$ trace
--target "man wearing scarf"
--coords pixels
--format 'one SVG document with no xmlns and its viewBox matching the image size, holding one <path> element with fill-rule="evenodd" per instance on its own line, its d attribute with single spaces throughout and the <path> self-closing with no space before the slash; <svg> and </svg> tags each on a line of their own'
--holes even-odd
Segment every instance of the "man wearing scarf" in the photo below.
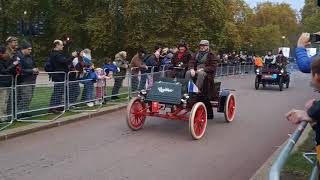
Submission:
<svg viewBox="0 0 320 180">
<path fill-rule="evenodd" d="M 209 46 L 209 41 L 207 40 L 201 40 L 200 45 L 199 43 L 200 49 L 200 50 L 194 54 L 193 58 L 190 60 L 189 65 L 189 69 L 186 74 L 186 79 L 192 79 L 195 77 L 197 77 L 196 85 L 200 91 L 211 99 L 214 96 L 215 92 L 210 88 L 214 87 L 214 78 L 217 64 L 218 60 L 217 56 L 211 52 L 210 53 Z M 204 87 L 204 83 L 205 85 L 207 87 Z M 206 80 L 206 83 L 203 82 Z"/>
<path fill-rule="evenodd" d="M 184 78 L 186 70 L 187 70 L 189 61 L 191 60 L 192 56 L 188 48 L 186 43 L 180 43 L 178 46 L 179 51 L 173 55 L 172 61 L 173 67 L 178 67 L 182 69 L 173 68 L 173 74 L 172 76 L 179 78 Z"/>
</svg>

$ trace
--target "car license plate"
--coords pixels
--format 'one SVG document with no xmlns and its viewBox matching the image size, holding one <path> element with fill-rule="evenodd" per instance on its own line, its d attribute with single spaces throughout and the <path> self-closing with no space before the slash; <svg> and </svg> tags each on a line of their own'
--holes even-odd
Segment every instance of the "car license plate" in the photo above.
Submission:
<svg viewBox="0 0 320 180">
<path fill-rule="evenodd" d="M 159 102 L 152 102 L 152 112 L 154 113 L 158 113 L 160 108 L 159 107 Z"/>
<path fill-rule="evenodd" d="M 263 75 L 263 78 L 266 79 L 271 79 L 273 77 L 270 75 Z"/>
<path fill-rule="evenodd" d="M 273 74 L 272 77 L 272 79 L 276 79 L 277 78 L 277 74 Z"/>
</svg>

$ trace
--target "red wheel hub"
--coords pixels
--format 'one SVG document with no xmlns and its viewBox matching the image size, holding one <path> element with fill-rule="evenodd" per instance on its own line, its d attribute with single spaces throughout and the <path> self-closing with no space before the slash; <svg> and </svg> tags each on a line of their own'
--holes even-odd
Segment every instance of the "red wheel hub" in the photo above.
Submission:
<svg viewBox="0 0 320 180">
<path fill-rule="evenodd" d="M 205 125 L 207 120 L 206 117 L 206 112 L 203 106 L 200 106 L 196 112 L 196 114 L 194 118 L 194 130 L 197 136 L 200 136 L 203 132 L 205 129 Z"/>
<path fill-rule="evenodd" d="M 143 104 L 139 101 L 135 101 L 132 105 L 132 106 L 130 110 L 130 122 L 134 128 L 138 128 L 142 126 L 144 124 L 145 118 L 145 114 L 143 114 L 147 111 L 146 110 Z"/>
<path fill-rule="evenodd" d="M 231 96 L 228 103 L 228 113 L 227 111 L 228 115 L 228 119 L 232 119 L 234 115 L 235 109 L 235 101 L 234 96 Z"/>
</svg>

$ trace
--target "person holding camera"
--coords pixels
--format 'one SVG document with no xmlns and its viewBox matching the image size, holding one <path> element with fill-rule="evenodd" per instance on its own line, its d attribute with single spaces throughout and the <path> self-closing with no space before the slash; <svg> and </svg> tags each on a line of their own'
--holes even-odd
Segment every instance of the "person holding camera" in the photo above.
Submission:
<svg viewBox="0 0 320 180">
<path fill-rule="evenodd" d="M 53 82 L 55 82 L 53 91 L 50 102 L 50 107 L 54 107 L 49 111 L 53 113 L 58 113 L 64 110 L 63 108 L 57 108 L 58 106 L 62 106 L 62 97 L 64 96 L 65 88 L 64 82 L 66 81 L 66 74 L 68 74 L 71 63 L 72 65 L 72 60 L 77 56 L 77 52 L 73 52 L 71 57 L 70 58 L 66 56 L 63 50 L 64 50 L 64 45 L 63 41 L 59 40 L 55 40 L 53 43 L 53 48 L 51 52 L 49 57 L 51 64 L 52 72 L 58 72 L 56 73 L 52 73 L 50 74 Z M 65 95 L 66 97 L 66 92 Z"/>
<path fill-rule="evenodd" d="M 18 75 L 18 85 L 24 85 L 19 87 L 17 90 L 17 98 L 18 112 L 25 111 L 29 110 L 29 107 L 32 100 L 33 94 L 37 76 L 39 74 L 39 70 L 36 66 L 35 62 L 31 54 L 32 52 L 32 45 L 26 42 L 21 45 L 21 50 L 17 52 L 17 55 L 20 60 L 21 68 L 21 73 L 19 77 Z M 18 118 L 26 117 L 29 115 L 23 114 Z"/>
<path fill-rule="evenodd" d="M 319 42 L 320 40 L 320 32 L 319 32 L 314 34 L 306 33 L 302 33 L 302 34 L 298 40 L 297 44 L 296 53 L 296 62 L 298 67 L 301 72 L 306 73 L 310 73 L 311 71 L 311 65 L 315 58 L 320 56 L 318 54 L 312 57 L 309 57 L 307 53 L 306 47 L 312 43 Z"/>
<path fill-rule="evenodd" d="M 296 60 L 299 70 L 304 73 L 312 73 L 312 84 L 316 90 L 320 90 L 320 55 L 318 54 L 312 57 L 309 57 L 307 51 L 306 47 L 312 43 L 320 42 L 320 32 L 313 34 L 307 33 L 303 33 L 298 40 L 297 44 L 296 53 Z M 302 121 L 306 121 L 310 123 L 316 135 L 316 143 L 317 161 L 317 165 L 319 169 L 320 155 L 320 125 L 318 122 L 320 119 L 320 101 L 313 99 L 307 102 L 305 106 L 305 110 L 301 110 L 293 109 L 286 114 L 287 120 L 294 124 L 298 124 L 302 122 Z M 320 175 L 318 172 L 318 178 Z"/>
<path fill-rule="evenodd" d="M 295 124 L 299 124 L 303 121 L 310 123 L 312 127 L 315 132 L 316 136 L 315 141 L 316 139 L 316 147 L 317 157 L 318 167 L 319 169 L 320 155 L 320 123 L 319 125 L 320 117 L 320 101 L 318 100 L 313 99 L 308 102 L 307 102 L 305 106 L 305 110 L 303 110 L 293 109 L 286 114 L 287 120 L 292 123 Z M 320 56 L 318 56 L 314 58 L 310 68 L 312 73 L 312 81 L 315 89 L 320 90 Z"/>
</svg>

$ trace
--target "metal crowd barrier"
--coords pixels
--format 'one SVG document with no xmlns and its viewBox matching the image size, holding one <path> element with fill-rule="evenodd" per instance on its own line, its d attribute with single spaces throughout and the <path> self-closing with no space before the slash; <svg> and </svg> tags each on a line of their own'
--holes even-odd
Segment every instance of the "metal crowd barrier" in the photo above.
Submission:
<svg viewBox="0 0 320 180">
<path fill-rule="evenodd" d="M 19 83 L 19 76 L 16 76 L 15 81 L 15 100 L 14 98 L 15 119 L 20 122 L 43 122 L 43 123 L 55 121 L 65 113 L 66 109 L 66 72 L 49 72 L 51 73 L 44 72 L 40 72 L 37 77 L 36 82 L 30 83 Z M 53 110 L 60 111 L 57 115 L 50 120 L 41 120 L 39 119 L 35 120 L 29 118 L 33 117 L 42 116 L 48 114 Z M 58 75 L 62 82 L 53 82 L 52 80 L 53 76 L 57 77 Z M 38 115 L 33 116 L 31 113 L 34 113 L 38 111 Z"/>
<path fill-rule="evenodd" d="M 67 109 L 68 110 L 72 112 L 95 112 L 99 111 L 102 107 L 103 103 L 104 89 L 106 83 L 106 79 L 87 79 L 81 76 L 83 76 L 84 75 L 77 71 L 70 71 L 67 75 L 67 84 L 66 82 L 67 90 L 67 101 L 66 105 Z M 91 107 L 98 106 L 96 109 L 84 109 L 82 108 L 86 105 L 91 106 Z"/>
<path fill-rule="evenodd" d="M 106 86 L 104 90 L 104 95 L 103 97 L 105 102 L 107 102 L 111 101 L 114 103 L 118 101 L 118 100 L 125 99 L 129 101 L 130 99 L 130 89 L 131 87 L 130 82 L 131 84 L 130 74 L 127 74 L 123 76 L 114 75 L 110 80 L 109 78 L 106 82 Z"/>
<path fill-rule="evenodd" d="M 288 159 L 289 155 L 293 149 L 297 141 L 298 141 L 307 125 L 307 122 L 301 122 L 290 138 L 285 146 L 284 146 L 276 160 L 273 164 L 270 170 L 269 175 L 269 180 L 280 180 L 281 171 L 283 168 L 287 159 Z"/>
<path fill-rule="evenodd" d="M 14 112 L 13 105 L 14 99 L 13 95 L 14 91 L 14 86 L 13 77 L 9 75 L 0 75 L 1 78 L 7 78 L 11 81 L 11 85 L 8 87 L 5 86 L 1 87 L 0 85 L 0 131 L 8 127 L 13 123 L 14 119 Z"/>
<path fill-rule="evenodd" d="M 238 64 L 219 64 L 216 69 L 216 77 L 221 77 L 233 75 L 240 75 L 254 73 L 254 65 L 252 64 L 242 64 L 236 63 Z"/>
<path fill-rule="evenodd" d="M 150 89 L 155 81 L 161 77 L 165 77 L 171 70 L 169 70 L 169 66 L 167 65 L 163 65 L 165 66 L 161 66 L 157 71 L 154 67 L 148 67 L 148 70 L 145 70 L 137 72 L 138 71 L 133 72 L 133 70 L 135 70 L 138 68 L 133 68 L 131 69 L 131 73 L 129 73 L 129 77 L 130 81 L 129 80 L 130 87 L 129 93 L 130 91 L 130 98 L 131 96 L 131 95 L 140 91 L 144 89 Z"/>
</svg>

